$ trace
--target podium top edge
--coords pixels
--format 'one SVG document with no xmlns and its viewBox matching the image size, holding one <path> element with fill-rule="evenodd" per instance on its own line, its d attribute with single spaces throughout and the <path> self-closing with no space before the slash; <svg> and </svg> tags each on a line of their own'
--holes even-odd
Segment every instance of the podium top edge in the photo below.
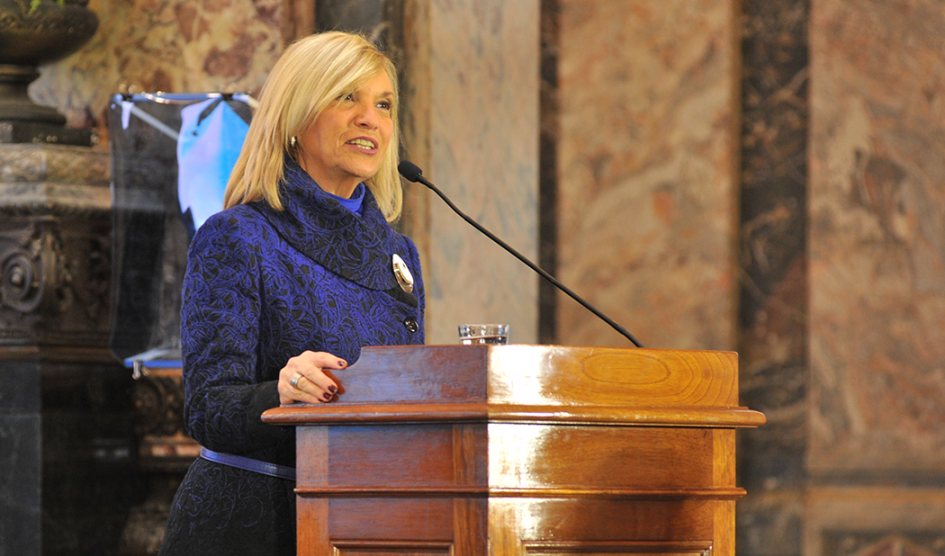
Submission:
<svg viewBox="0 0 945 556">
<path fill-rule="evenodd" d="M 398 349 L 419 350 L 436 348 L 463 349 L 502 349 L 513 348 L 549 349 L 583 351 L 588 350 L 610 350 L 634 352 L 668 352 L 691 353 L 711 353 L 737 355 L 737 351 L 729 350 L 686 349 L 645 347 L 641 348 L 633 346 L 586 346 L 580 345 L 546 344 L 513 343 L 505 344 L 482 344 L 466 345 L 455 343 L 457 344 L 435 344 L 391 346 L 365 346 L 362 350 L 383 350 Z"/>
<path fill-rule="evenodd" d="M 738 355 L 732 352 L 514 344 L 504 345 L 457 345 L 371 347 L 363 349 L 360 358 L 343 371 L 335 372 L 341 387 L 343 401 L 359 404 L 458 404 L 479 403 L 542 406 L 566 405 L 592 407 L 636 405 L 722 407 L 738 406 Z"/>
</svg>

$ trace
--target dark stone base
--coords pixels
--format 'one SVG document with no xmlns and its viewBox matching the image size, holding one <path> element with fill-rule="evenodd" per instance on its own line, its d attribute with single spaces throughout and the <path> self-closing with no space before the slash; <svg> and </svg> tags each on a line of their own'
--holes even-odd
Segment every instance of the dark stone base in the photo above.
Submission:
<svg viewBox="0 0 945 556">
<path fill-rule="evenodd" d="M 0 405 L 0 440 L 0 553 L 28 556 L 41 554 L 41 493 L 40 470 L 41 450 L 40 418 L 38 413 L 27 410 L 21 411 L 7 404 L 11 401 L 9 385 L 10 373 L 0 364 Z"/>
<path fill-rule="evenodd" d="M 142 502 L 147 492 L 145 480 L 138 468 L 131 393 L 132 379 L 128 369 L 107 363 L 78 364 L 37 361 L 10 360 L 8 350 L 0 354 L 0 554 L 35 555 L 117 555 L 121 536 L 133 506 Z"/>
<path fill-rule="evenodd" d="M 54 144 L 91 147 L 94 140 L 92 129 L 85 129 L 71 128 L 43 122 L 17 121 L 0 121 L 0 143 L 10 144 L 17 143 L 39 143 Z"/>
</svg>

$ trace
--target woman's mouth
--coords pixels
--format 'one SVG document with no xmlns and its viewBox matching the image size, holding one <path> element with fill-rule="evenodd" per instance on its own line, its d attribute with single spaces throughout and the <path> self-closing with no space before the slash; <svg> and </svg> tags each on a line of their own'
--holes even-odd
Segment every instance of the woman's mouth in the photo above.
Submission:
<svg viewBox="0 0 945 556">
<path fill-rule="evenodd" d="M 362 149 L 369 150 L 376 150 L 378 147 L 376 141 L 366 138 L 354 138 L 346 143 Z"/>
</svg>

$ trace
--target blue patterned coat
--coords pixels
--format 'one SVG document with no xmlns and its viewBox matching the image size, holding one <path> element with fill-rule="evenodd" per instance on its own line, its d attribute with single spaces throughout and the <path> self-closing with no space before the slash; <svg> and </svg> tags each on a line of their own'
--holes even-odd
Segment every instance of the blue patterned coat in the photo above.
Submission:
<svg viewBox="0 0 945 556">
<path fill-rule="evenodd" d="M 389 227 L 369 190 L 363 202 L 363 216 L 357 216 L 321 190 L 294 161 L 286 160 L 286 179 L 280 192 L 285 210 L 277 213 L 263 201 L 234 207 L 212 216 L 197 232 L 190 250 L 183 294 L 182 321 L 186 429 L 191 436 L 208 449 L 294 467 L 294 429 L 262 424 L 260 413 L 278 405 L 277 375 L 288 359 L 307 350 L 329 352 L 355 364 L 363 346 L 423 344 L 424 293 L 416 245 Z M 295 516 L 294 483 L 197 458 L 174 497 L 161 554 L 295 554 Z M 393 273 L 391 261 L 395 252 L 403 258 L 417 281 L 411 295 L 401 289 Z M 344 370 L 335 373 L 344 384 Z"/>
</svg>

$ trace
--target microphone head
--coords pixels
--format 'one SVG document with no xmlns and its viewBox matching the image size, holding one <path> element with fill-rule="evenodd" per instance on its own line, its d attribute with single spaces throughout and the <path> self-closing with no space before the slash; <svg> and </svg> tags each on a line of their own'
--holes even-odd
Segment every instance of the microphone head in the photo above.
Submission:
<svg viewBox="0 0 945 556">
<path fill-rule="evenodd" d="M 418 182 L 422 174 L 422 170 L 415 164 L 407 160 L 402 160 L 398 166 L 399 173 L 406 179 L 412 182 Z"/>
</svg>

